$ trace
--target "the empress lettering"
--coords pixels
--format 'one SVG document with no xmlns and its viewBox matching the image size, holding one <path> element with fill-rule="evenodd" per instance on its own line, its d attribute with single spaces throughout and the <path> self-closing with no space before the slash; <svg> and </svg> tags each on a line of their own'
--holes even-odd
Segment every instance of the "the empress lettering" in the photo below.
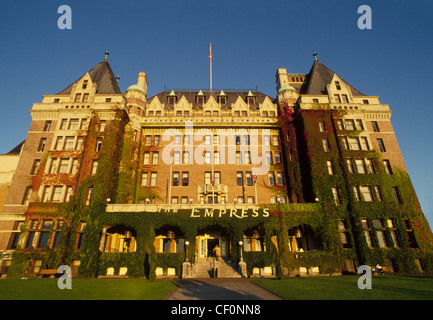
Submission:
<svg viewBox="0 0 433 320">
<path fill-rule="evenodd" d="M 260 216 L 265 218 L 269 217 L 270 211 L 269 213 L 269 208 L 260 208 L 250 209 L 244 208 L 240 209 L 232 208 L 227 210 L 227 209 L 210 208 L 202 209 L 192 208 L 190 214 L 190 218 L 211 218 L 216 217 L 220 218 L 223 216 L 227 216 L 231 218 L 236 218 L 241 219 L 250 217 L 255 218 Z"/>
</svg>

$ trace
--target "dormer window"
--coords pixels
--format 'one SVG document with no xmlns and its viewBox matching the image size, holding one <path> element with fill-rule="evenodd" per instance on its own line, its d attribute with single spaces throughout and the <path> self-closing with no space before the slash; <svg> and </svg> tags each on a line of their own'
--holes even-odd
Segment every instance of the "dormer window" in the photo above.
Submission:
<svg viewBox="0 0 433 320">
<path fill-rule="evenodd" d="M 175 104 L 176 98 L 175 96 L 170 96 L 167 98 L 167 102 L 170 106 L 171 105 Z"/>
<path fill-rule="evenodd" d="M 255 98 L 254 96 L 250 96 L 248 97 L 247 98 L 247 103 L 251 105 L 255 104 Z"/>
<path fill-rule="evenodd" d="M 341 90 L 341 87 L 339 81 L 335 81 L 335 85 L 337 90 Z"/>
<path fill-rule="evenodd" d="M 88 80 L 84 80 L 83 82 L 82 89 L 86 89 L 87 88 Z"/>
<path fill-rule="evenodd" d="M 81 98 L 81 93 L 77 93 L 75 97 L 75 102 L 80 102 Z"/>
<path fill-rule="evenodd" d="M 227 102 L 227 97 L 225 96 L 220 96 L 218 97 L 218 101 L 221 105 L 225 105 Z"/>
<path fill-rule="evenodd" d="M 204 104 L 205 98 L 204 96 L 197 96 L 196 99 L 196 103 L 199 104 Z"/>
</svg>

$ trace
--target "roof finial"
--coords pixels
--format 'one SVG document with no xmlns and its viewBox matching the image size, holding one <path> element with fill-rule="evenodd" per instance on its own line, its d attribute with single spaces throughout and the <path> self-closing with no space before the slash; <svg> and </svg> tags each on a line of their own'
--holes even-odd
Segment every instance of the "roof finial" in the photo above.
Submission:
<svg viewBox="0 0 433 320">
<path fill-rule="evenodd" d="M 104 60 L 106 61 L 109 59 L 107 59 L 109 54 L 108 49 L 108 47 L 105 53 L 105 57 Z"/>
<path fill-rule="evenodd" d="M 119 82 L 120 78 L 120 74 L 118 72 L 117 78 L 116 76 L 117 82 Z"/>
<path fill-rule="evenodd" d="M 319 60 L 317 58 L 317 54 L 315 50 L 313 50 L 313 55 L 315 59 L 315 61 Z"/>
</svg>

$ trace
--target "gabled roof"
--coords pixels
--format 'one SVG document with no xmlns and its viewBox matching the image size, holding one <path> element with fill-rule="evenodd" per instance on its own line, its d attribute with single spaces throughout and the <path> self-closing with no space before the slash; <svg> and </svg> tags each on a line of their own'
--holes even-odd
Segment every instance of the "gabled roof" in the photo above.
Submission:
<svg viewBox="0 0 433 320">
<path fill-rule="evenodd" d="M 334 77 L 335 73 L 328 68 L 319 61 L 315 60 L 313 65 L 309 73 L 306 78 L 305 82 L 301 88 L 300 92 L 301 94 L 320 95 L 327 95 L 326 85 L 330 83 Z M 354 88 L 349 84 L 346 81 L 342 80 L 350 89 L 353 96 L 363 96 L 365 95 Z"/>
<path fill-rule="evenodd" d="M 104 60 L 94 67 L 88 72 L 91 78 L 92 82 L 97 84 L 97 92 L 95 93 L 102 94 L 117 94 L 121 93 L 117 80 L 107 60 Z M 62 91 L 57 94 L 70 94 L 72 90 L 72 86 L 80 80 L 85 74 Z"/>
</svg>

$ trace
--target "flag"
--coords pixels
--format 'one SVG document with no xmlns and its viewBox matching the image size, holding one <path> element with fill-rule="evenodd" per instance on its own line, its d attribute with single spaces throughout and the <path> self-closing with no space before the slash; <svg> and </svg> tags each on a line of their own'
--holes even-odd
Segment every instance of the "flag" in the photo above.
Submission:
<svg viewBox="0 0 433 320">
<path fill-rule="evenodd" d="M 209 52 L 209 60 L 210 62 L 212 58 L 211 45 L 210 43 Z"/>
</svg>

